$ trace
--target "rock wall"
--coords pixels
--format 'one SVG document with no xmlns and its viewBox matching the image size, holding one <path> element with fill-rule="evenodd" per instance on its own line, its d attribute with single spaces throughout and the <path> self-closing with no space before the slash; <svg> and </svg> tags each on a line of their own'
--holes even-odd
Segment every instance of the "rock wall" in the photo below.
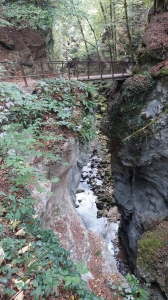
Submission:
<svg viewBox="0 0 168 300">
<path fill-rule="evenodd" d="M 164 223 L 164 231 L 167 226 L 165 222 L 168 216 L 168 184 L 167 180 L 168 170 L 168 111 L 167 107 L 168 95 L 168 38 L 165 36 L 168 30 L 168 11 L 161 14 L 158 13 L 150 18 L 150 22 L 147 27 L 138 56 L 138 63 L 133 70 L 135 75 L 116 87 L 112 84 L 112 94 L 107 90 L 107 97 L 109 105 L 108 115 L 102 120 L 102 130 L 109 138 L 109 143 L 108 147 L 111 154 L 111 160 L 112 170 L 114 177 L 114 192 L 117 205 L 122 216 L 120 235 L 122 242 L 127 250 L 130 262 L 134 269 L 137 276 L 147 282 L 152 284 L 151 295 L 150 299 L 168 299 L 167 269 L 168 263 L 165 248 L 158 241 L 159 234 L 164 235 L 161 224 Z M 166 233 L 164 236 L 166 246 L 168 241 Z M 149 238 L 151 231 L 152 239 Z M 156 234 L 152 233 L 156 230 Z"/>
<path fill-rule="evenodd" d="M 38 164 L 39 171 L 48 174 L 48 179 L 58 177 L 59 181 L 56 183 L 49 182 L 42 185 L 45 189 L 45 191 L 41 193 L 38 192 L 37 184 L 31 187 L 33 197 L 38 200 L 38 203 L 36 209 L 38 213 L 43 221 L 44 225 L 47 229 L 52 229 L 55 233 L 59 234 L 60 240 L 64 248 L 70 251 L 70 257 L 74 262 L 84 261 L 90 269 L 90 272 L 86 274 L 85 280 L 89 283 L 91 288 L 94 286 L 98 288 L 97 282 L 103 281 L 107 276 L 112 275 L 116 278 L 122 278 L 122 276 L 117 270 L 115 262 L 103 238 L 97 234 L 92 232 L 85 227 L 81 219 L 78 215 L 75 209 L 76 190 L 77 190 L 81 176 L 83 166 L 89 159 L 95 145 L 95 140 L 90 145 L 82 146 L 76 142 L 74 138 L 70 138 L 62 147 L 60 154 L 63 160 L 49 165 L 42 163 Z M 51 191 L 53 195 L 49 195 Z"/>
<path fill-rule="evenodd" d="M 120 118 L 120 125 L 118 122 L 117 126 L 111 127 L 111 131 L 107 129 L 107 122 L 117 122 L 117 113 L 123 112 L 129 114 L 129 108 L 133 101 L 126 102 L 125 97 L 121 102 L 117 112 L 113 116 L 112 120 L 109 113 L 109 117 L 102 122 L 102 129 L 110 137 L 109 148 L 111 155 L 111 160 L 112 170 L 114 177 L 114 192 L 117 205 L 122 216 L 122 221 L 120 231 L 120 236 L 123 244 L 126 247 L 131 264 L 136 270 L 137 248 L 138 242 L 144 232 L 151 229 L 158 224 L 168 216 L 168 183 L 167 179 L 168 171 L 168 117 L 167 110 L 168 88 L 168 76 L 156 80 L 154 88 L 147 94 L 145 99 L 143 94 L 137 96 L 137 109 L 134 114 L 130 115 L 128 121 L 130 125 L 136 120 L 139 125 L 141 118 L 146 121 L 141 127 L 137 127 L 135 131 L 127 131 L 128 124 L 124 118 Z M 122 134 L 122 140 L 119 138 L 118 133 Z M 125 126 L 125 132 L 122 130 Z M 164 297 L 157 299 L 165 299 Z M 113 105 L 112 110 L 115 110 Z"/>
<path fill-rule="evenodd" d="M 46 44 L 42 36 L 35 30 L 29 26 L 24 24 L 24 27 L 1 27 L 0 36 L 0 52 L 1 62 L 7 62 L 3 65 L 6 71 L 4 74 L 10 76 L 15 74 L 20 75 L 21 71 L 19 66 L 11 63 L 12 62 L 21 62 L 25 64 L 24 69 L 25 73 L 28 74 L 33 73 L 31 74 L 36 74 L 42 71 L 40 63 L 37 61 L 44 61 L 48 60 L 48 54 L 46 50 Z M 45 72 L 46 71 L 52 68 L 48 65 L 44 63 L 43 67 Z"/>
<path fill-rule="evenodd" d="M 129 246 L 132 253 L 133 260 L 135 263 L 136 253 L 136 248 L 137 242 L 144 231 L 148 229 L 153 223 L 164 219 L 168 214 L 168 185 L 167 181 L 168 163 L 168 118 L 167 113 L 164 113 L 167 101 L 168 93 L 168 78 L 164 78 L 164 81 L 158 81 L 154 89 L 148 96 L 140 113 L 148 119 L 148 124 L 152 120 L 157 120 L 149 129 L 147 128 L 138 133 L 139 135 L 131 137 L 118 146 L 117 152 L 115 144 L 111 144 L 112 160 L 112 168 L 115 179 L 115 197 L 123 217 L 123 227 L 124 231 L 123 236 L 127 236 L 129 242 Z"/>
</svg>

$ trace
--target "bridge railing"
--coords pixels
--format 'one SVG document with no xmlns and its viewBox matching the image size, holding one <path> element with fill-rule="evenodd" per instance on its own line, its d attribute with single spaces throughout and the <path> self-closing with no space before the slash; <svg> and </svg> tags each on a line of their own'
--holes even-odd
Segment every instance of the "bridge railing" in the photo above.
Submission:
<svg viewBox="0 0 168 300">
<path fill-rule="evenodd" d="M 0 80 L 11 80 L 20 79 L 20 78 L 24 80 L 26 86 L 28 86 L 27 81 L 27 77 L 40 79 L 41 78 L 52 77 L 56 77 L 63 76 L 69 79 L 73 79 L 74 78 L 81 81 L 84 76 L 86 81 L 92 78 L 91 77 L 99 75 L 100 78 L 103 78 L 103 75 L 109 74 L 112 78 L 116 74 L 120 74 L 122 78 L 127 72 L 127 70 L 134 65 L 134 62 L 116 61 L 110 61 L 100 60 L 102 61 L 94 60 L 85 60 L 81 61 L 75 60 L 69 61 L 40 61 L 20 62 L 16 62 L 0 61 Z"/>
</svg>

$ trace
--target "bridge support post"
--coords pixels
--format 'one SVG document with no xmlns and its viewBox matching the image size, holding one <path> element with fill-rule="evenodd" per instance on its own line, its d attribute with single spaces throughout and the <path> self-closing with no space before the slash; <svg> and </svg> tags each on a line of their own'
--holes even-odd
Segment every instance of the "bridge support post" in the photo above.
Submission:
<svg viewBox="0 0 168 300">
<path fill-rule="evenodd" d="M 90 74 L 90 63 L 91 62 L 87 61 L 87 74 L 89 80 Z"/>
<path fill-rule="evenodd" d="M 26 87 L 28 87 L 28 86 L 25 73 L 24 70 L 23 65 L 21 62 L 20 65 L 22 76 L 24 80 Z"/>
<path fill-rule="evenodd" d="M 70 62 L 68 62 L 68 78 L 70 81 Z"/>
</svg>

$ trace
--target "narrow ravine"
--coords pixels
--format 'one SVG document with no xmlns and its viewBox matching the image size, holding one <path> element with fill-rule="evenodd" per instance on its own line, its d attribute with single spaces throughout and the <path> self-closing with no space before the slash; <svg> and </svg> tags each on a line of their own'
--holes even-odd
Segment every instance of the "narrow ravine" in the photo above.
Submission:
<svg viewBox="0 0 168 300">
<path fill-rule="evenodd" d="M 118 231 L 120 223 L 120 217 L 117 208 L 114 204 L 110 209 L 106 210 L 106 215 L 103 210 L 98 210 L 96 203 L 101 207 L 100 203 L 97 199 L 99 198 L 94 194 L 95 187 L 98 187 L 102 193 L 105 188 L 101 175 L 103 171 L 100 168 L 100 164 L 102 161 L 102 159 L 95 150 L 93 154 L 90 159 L 87 165 L 83 167 L 82 174 L 79 186 L 76 195 L 76 203 L 75 207 L 78 214 L 81 218 L 86 228 L 100 235 L 104 238 L 109 250 L 115 261 L 118 269 L 122 275 L 126 275 L 130 270 L 126 258 L 124 254 L 124 250 L 121 246 L 119 242 L 118 235 Z"/>
</svg>

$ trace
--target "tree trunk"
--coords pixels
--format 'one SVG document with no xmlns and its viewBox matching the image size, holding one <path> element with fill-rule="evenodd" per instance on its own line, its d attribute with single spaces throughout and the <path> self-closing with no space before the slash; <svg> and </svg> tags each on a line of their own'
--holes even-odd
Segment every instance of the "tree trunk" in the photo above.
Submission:
<svg viewBox="0 0 168 300">
<path fill-rule="evenodd" d="M 98 59 L 99 60 L 100 60 L 100 56 L 98 47 L 98 43 L 94 29 L 91 24 L 89 20 L 86 16 L 84 16 L 87 21 L 89 25 L 91 30 L 93 33 L 95 39 L 96 47 L 95 47 L 97 51 Z"/>
<path fill-rule="evenodd" d="M 125 14 L 126 26 L 128 39 L 129 45 L 129 49 L 132 61 L 134 61 L 134 57 L 132 45 L 132 41 L 129 25 L 128 13 L 127 6 L 127 0 L 124 0 L 124 8 Z"/>
<path fill-rule="evenodd" d="M 109 32 L 110 28 L 109 28 L 106 16 L 105 10 L 101 1 L 99 1 L 100 6 L 103 17 L 105 24 L 105 28 L 107 35 L 107 41 L 109 50 L 110 58 L 111 62 L 113 60 L 113 56 L 112 52 L 111 41 Z"/>
<path fill-rule="evenodd" d="M 163 11 L 168 11 L 168 0 L 154 0 L 154 12 L 158 11 L 165 12 Z"/>
</svg>

